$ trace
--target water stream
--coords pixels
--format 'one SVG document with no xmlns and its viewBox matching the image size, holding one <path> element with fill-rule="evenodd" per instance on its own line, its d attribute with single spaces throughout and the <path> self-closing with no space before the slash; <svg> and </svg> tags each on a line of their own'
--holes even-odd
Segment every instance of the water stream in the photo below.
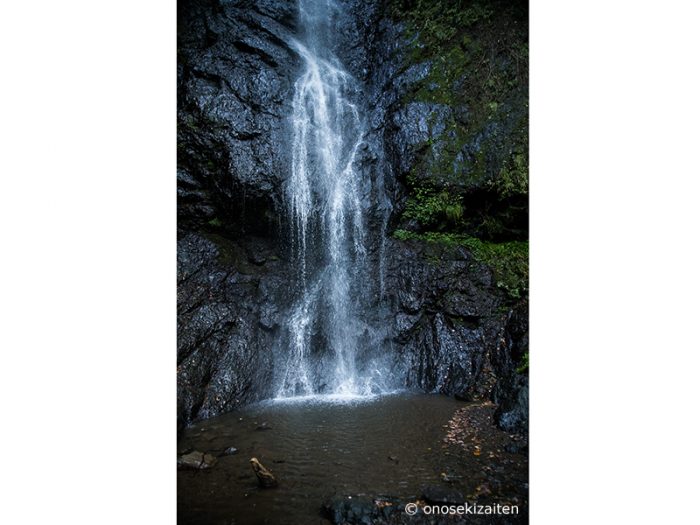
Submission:
<svg viewBox="0 0 700 525">
<path fill-rule="evenodd" d="M 290 235 L 296 282 L 291 283 L 296 299 L 287 316 L 286 329 L 282 343 L 278 397 L 308 396 L 316 394 L 353 397 L 373 394 L 386 389 L 386 371 L 375 361 L 363 359 L 362 367 L 358 366 L 358 357 L 376 330 L 369 324 L 367 313 L 377 304 L 371 304 L 373 263 L 368 256 L 369 237 L 384 233 L 368 231 L 366 211 L 373 203 L 367 202 L 371 181 L 364 179 L 357 168 L 358 152 L 362 146 L 365 131 L 362 111 L 357 101 L 362 93 L 359 84 L 344 68 L 333 52 L 333 20 L 340 12 L 333 1 L 299 0 L 301 36 L 290 42 L 303 61 L 303 72 L 295 82 L 291 121 L 292 135 L 292 165 L 286 195 L 290 218 Z"/>
</svg>

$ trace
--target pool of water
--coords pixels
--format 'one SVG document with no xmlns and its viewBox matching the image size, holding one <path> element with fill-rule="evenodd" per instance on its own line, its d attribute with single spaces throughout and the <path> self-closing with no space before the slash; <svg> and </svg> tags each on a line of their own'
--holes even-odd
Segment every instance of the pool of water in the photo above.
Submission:
<svg viewBox="0 0 700 525">
<path fill-rule="evenodd" d="M 419 495 L 423 485 L 439 483 L 445 467 L 445 427 L 457 409 L 466 405 L 446 396 L 403 393 L 372 398 L 313 398 L 265 402 L 196 424 L 185 431 L 177 446 L 181 452 L 191 449 L 216 454 L 231 446 L 239 449 L 235 455 L 220 457 L 216 465 L 210 470 L 182 470 L 178 472 L 178 524 L 212 524 L 245 525 L 266 523 L 304 525 L 327 523 L 319 514 L 320 503 L 334 495 L 390 495 L 402 498 Z M 277 477 L 280 486 L 272 489 L 259 489 L 249 463 L 250 457 L 255 457 Z"/>
</svg>

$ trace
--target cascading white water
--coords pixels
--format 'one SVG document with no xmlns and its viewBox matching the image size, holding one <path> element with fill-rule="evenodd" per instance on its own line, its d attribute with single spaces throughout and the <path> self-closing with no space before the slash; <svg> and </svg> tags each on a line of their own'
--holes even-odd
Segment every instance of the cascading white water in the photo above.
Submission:
<svg viewBox="0 0 700 525">
<path fill-rule="evenodd" d="M 367 371 L 358 374 L 357 358 L 362 339 L 370 330 L 365 319 L 368 288 L 366 281 L 371 278 L 367 254 L 367 235 L 362 199 L 367 187 L 356 167 L 358 151 L 363 143 L 364 125 L 355 99 L 359 92 L 357 84 L 332 53 L 330 20 L 337 8 L 333 2 L 320 0 L 300 0 L 300 20 L 304 34 L 301 40 L 292 40 L 293 46 L 303 60 L 304 70 L 294 85 L 292 124 L 293 131 L 291 172 L 286 195 L 291 218 L 292 258 L 297 271 L 296 301 L 288 315 L 286 341 L 286 360 L 278 396 L 285 397 L 316 394 L 361 395 L 371 392 L 372 377 Z"/>
</svg>

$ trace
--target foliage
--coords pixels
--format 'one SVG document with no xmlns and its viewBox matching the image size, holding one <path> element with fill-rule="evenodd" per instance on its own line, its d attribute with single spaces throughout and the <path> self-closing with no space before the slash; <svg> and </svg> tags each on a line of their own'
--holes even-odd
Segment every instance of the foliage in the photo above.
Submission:
<svg viewBox="0 0 700 525">
<path fill-rule="evenodd" d="M 440 190 L 429 184 L 420 184 L 415 177 L 409 177 L 409 185 L 412 191 L 403 214 L 403 218 L 411 220 L 414 219 L 423 225 L 432 225 L 440 223 L 443 219 L 455 225 L 462 217 L 464 211 L 459 196 L 446 190 Z"/>
<path fill-rule="evenodd" d="M 418 99 L 452 105 L 468 102 L 472 109 L 479 112 L 482 120 L 498 111 L 502 101 L 512 89 L 527 82 L 528 43 L 522 27 L 500 22 L 499 16 L 504 9 L 510 12 L 516 8 L 506 1 L 503 8 L 492 1 L 476 0 L 392 0 L 390 11 L 394 17 L 404 21 L 413 46 L 408 57 L 408 63 L 420 63 L 429 59 L 432 64 L 431 70 L 414 97 Z"/>
<path fill-rule="evenodd" d="M 522 152 L 518 152 L 513 155 L 503 166 L 497 178 L 492 181 L 491 185 L 502 197 L 506 197 L 517 194 L 527 194 L 528 190 L 528 165 L 526 155 Z"/>
<path fill-rule="evenodd" d="M 458 28 L 470 26 L 482 19 L 488 19 L 493 13 L 492 8 L 482 1 L 475 1 L 455 0 L 451 1 L 421 0 L 395 0 L 389 3 L 391 12 L 395 17 L 405 17 L 412 25 L 416 29 L 420 31 L 424 39 L 432 43 L 441 44 L 449 43 L 457 34 Z"/>
<path fill-rule="evenodd" d="M 393 232 L 393 237 L 399 240 L 404 241 L 420 238 L 419 235 L 409 231 L 401 229 L 398 229 Z"/>
<path fill-rule="evenodd" d="M 527 294 L 529 266 L 527 241 L 515 241 L 500 243 L 489 243 L 481 241 L 475 238 L 471 238 L 465 244 L 472 249 L 475 256 L 490 267 L 493 271 L 497 287 L 503 289 L 512 299 L 518 299 Z"/>
<path fill-rule="evenodd" d="M 521 374 L 525 372 L 529 369 L 529 352 L 527 352 L 523 354 L 520 364 L 516 369 L 517 373 Z"/>
<path fill-rule="evenodd" d="M 394 231 L 393 236 L 400 240 L 419 240 L 427 242 L 436 243 L 452 248 L 460 246 L 465 247 L 470 250 L 476 260 L 488 266 L 493 274 L 496 286 L 501 289 L 512 299 L 520 299 L 526 295 L 528 290 L 529 261 L 528 256 L 528 241 L 513 241 L 498 243 L 486 242 L 474 237 L 458 234 L 437 232 L 417 233 L 399 229 Z"/>
</svg>

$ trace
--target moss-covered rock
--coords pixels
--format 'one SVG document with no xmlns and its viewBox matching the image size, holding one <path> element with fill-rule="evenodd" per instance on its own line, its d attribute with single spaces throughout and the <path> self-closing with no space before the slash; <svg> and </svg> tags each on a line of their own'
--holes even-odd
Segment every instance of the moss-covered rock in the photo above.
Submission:
<svg viewBox="0 0 700 525">
<path fill-rule="evenodd" d="M 405 114 L 423 125 L 422 133 L 413 133 L 409 152 L 404 148 L 398 176 L 407 189 L 408 197 L 398 220 L 400 227 L 418 232 L 436 231 L 468 235 L 488 241 L 521 240 L 527 239 L 528 161 L 528 57 L 527 2 L 420 0 L 390 0 L 388 8 L 389 16 L 404 23 L 406 40 L 410 43 L 403 57 L 405 69 L 421 64 L 429 64 L 429 73 L 420 77 L 404 92 L 396 114 L 402 122 Z M 416 108 L 422 108 L 423 114 L 416 118 Z"/>
<path fill-rule="evenodd" d="M 494 280 L 494 285 L 505 293 L 508 298 L 515 300 L 525 298 L 529 288 L 528 282 L 529 272 L 528 255 L 529 247 L 527 241 L 508 241 L 499 243 L 484 241 L 480 239 L 462 234 L 435 232 L 418 233 L 406 230 L 399 229 L 394 231 L 393 237 L 400 240 L 417 240 L 441 245 L 450 248 L 463 247 L 469 250 L 477 262 L 485 264 L 491 270 Z"/>
</svg>

